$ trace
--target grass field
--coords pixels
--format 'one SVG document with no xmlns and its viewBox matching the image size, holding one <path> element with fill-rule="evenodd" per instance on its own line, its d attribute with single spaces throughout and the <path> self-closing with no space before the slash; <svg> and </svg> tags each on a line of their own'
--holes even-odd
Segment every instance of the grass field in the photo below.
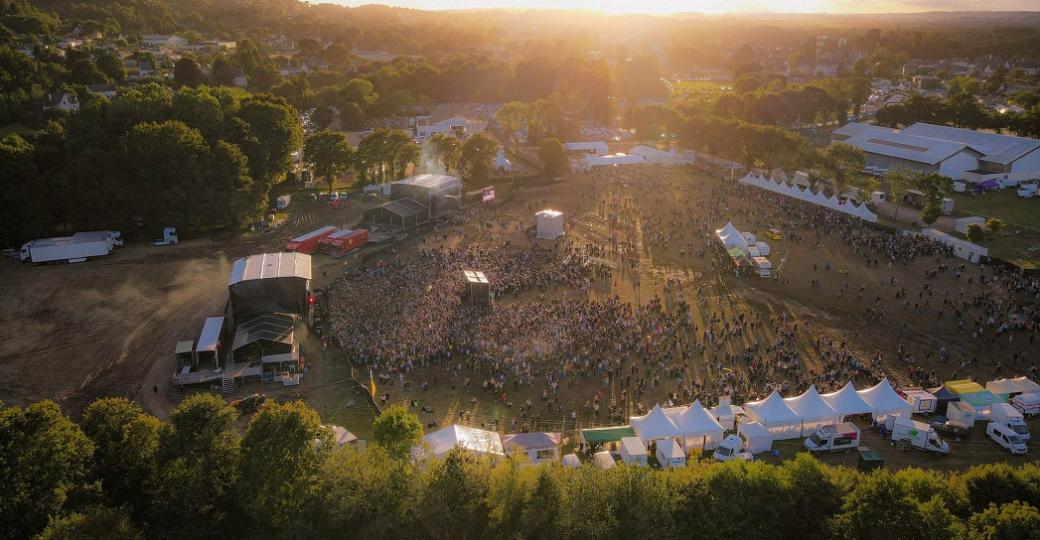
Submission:
<svg viewBox="0 0 1040 540">
<path fill-rule="evenodd" d="M 1025 267 L 1036 267 L 1040 252 L 1029 250 L 1040 246 L 1040 200 L 1019 198 L 1014 189 L 1004 189 L 980 195 L 968 195 L 956 193 L 951 195 L 955 202 L 955 213 L 957 217 L 975 216 L 994 217 L 1006 223 L 1005 229 L 997 234 L 990 234 L 982 244 L 989 248 L 990 254 L 1010 261 L 1017 262 Z"/>
<path fill-rule="evenodd" d="M 966 216 L 979 215 L 987 217 L 993 217 L 1017 226 L 1031 228 L 1040 236 L 1040 199 L 1023 199 L 1018 197 L 1014 189 L 1003 189 L 980 195 L 968 195 L 955 193 L 950 196 L 955 202 L 955 213 L 961 217 Z"/>
</svg>

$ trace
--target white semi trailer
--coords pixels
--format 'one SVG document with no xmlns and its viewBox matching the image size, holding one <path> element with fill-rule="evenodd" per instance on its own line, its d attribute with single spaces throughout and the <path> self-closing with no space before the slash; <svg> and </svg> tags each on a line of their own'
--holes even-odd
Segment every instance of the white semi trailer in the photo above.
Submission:
<svg viewBox="0 0 1040 540">
<path fill-rule="evenodd" d="M 66 262 L 71 263 L 82 262 L 92 257 L 98 257 L 107 255 L 111 252 L 112 239 L 101 237 L 71 237 L 50 238 L 30 241 L 21 247 L 20 254 L 20 259 L 25 262 L 31 262 L 35 264 L 55 262 Z"/>
</svg>

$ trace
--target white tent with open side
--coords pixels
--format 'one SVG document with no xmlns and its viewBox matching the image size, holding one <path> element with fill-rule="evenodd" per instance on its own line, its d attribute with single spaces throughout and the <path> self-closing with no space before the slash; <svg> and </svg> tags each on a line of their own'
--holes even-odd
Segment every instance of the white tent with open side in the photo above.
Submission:
<svg viewBox="0 0 1040 540">
<path fill-rule="evenodd" d="M 886 377 L 873 387 L 871 387 L 857 392 L 861 398 L 873 407 L 873 415 L 875 420 L 881 420 L 886 417 L 891 416 L 910 418 L 912 410 L 911 404 L 904 399 L 894 390 Z"/>
<path fill-rule="evenodd" d="M 739 424 L 738 431 L 739 436 L 743 439 L 747 451 L 753 454 L 770 451 L 773 439 L 772 435 L 768 429 L 757 422 L 744 422 Z"/>
<path fill-rule="evenodd" d="M 673 439 L 679 436 L 679 429 L 658 404 L 646 415 L 638 417 L 630 417 L 630 424 L 637 436 L 642 440 L 645 445 L 649 445 L 652 441 L 664 439 Z"/>
<path fill-rule="evenodd" d="M 839 423 L 844 421 L 845 417 L 853 415 L 865 414 L 874 412 L 872 405 L 863 399 L 858 393 L 850 380 L 839 391 L 823 394 L 820 396 L 826 403 L 832 407 L 839 416 Z"/>
<path fill-rule="evenodd" d="M 683 448 L 686 452 L 695 448 L 709 450 L 716 448 L 724 438 L 724 428 L 697 400 L 692 404 L 679 410 L 677 414 L 669 415 L 673 422 L 677 426 Z"/>
<path fill-rule="evenodd" d="M 839 424 L 838 413 L 820 397 L 815 385 L 811 385 L 804 393 L 798 396 L 784 399 L 785 403 L 802 418 L 801 436 L 806 437 L 810 436 L 822 426 Z"/>
<path fill-rule="evenodd" d="M 791 409 L 775 389 L 766 399 L 754 402 L 745 403 L 744 408 L 747 412 L 750 419 L 763 425 L 770 431 L 774 440 L 782 440 L 800 437 L 802 421 L 798 413 Z"/>
<path fill-rule="evenodd" d="M 987 382 L 984 388 L 992 393 L 1005 397 L 1014 397 L 1010 394 L 1028 394 L 1040 392 L 1040 384 L 1037 383 L 1024 376 L 1007 379 L 999 379 Z"/>
</svg>

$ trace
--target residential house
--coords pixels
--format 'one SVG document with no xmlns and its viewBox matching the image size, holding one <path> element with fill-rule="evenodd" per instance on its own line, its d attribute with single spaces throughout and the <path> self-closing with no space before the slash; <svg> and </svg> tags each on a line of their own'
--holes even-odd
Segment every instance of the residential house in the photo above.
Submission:
<svg viewBox="0 0 1040 540">
<path fill-rule="evenodd" d="M 66 112 L 78 112 L 80 107 L 77 95 L 69 92 L 61 92 L 59 93 L 49 93 L 44 96 L 44 110 L 58 110 Z"/>
</svg>

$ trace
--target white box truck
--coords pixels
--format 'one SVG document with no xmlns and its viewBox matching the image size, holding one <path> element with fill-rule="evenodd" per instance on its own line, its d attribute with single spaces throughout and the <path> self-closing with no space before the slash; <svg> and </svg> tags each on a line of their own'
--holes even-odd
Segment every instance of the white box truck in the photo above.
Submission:
<svg viewBox="0 0 1040 540">
<path fill-rule="evenodd" d="M 824 426 L 819 429 L 804 441 L 805 448 L 811 452 L 822 451 L 831 451 L 850 450 L 859 446 L 861 440 L 859 428 L 849 421 L 840 424 Z"/>
<path fill-rule="evenodd" d="M 1009 404 L 1005 403 L 996 403 L 991 406 L 990 421 L 1003 425 L 1013 431 L 1018 437 L 1024 441 L 1028 441 L 1030 437 L 1028 426 L 1024 420 L 1022 413 Z"/>
<path fill-rule="evenodd" d="M 933 429 L 927 424 L 899 417 L 894 422 L 891 439 L 893 443 L 905 441 L 910 446 L 923 450 L 945 454 L 949 453 L 949 444 L 941 440 Z"/>
<path fill-rule="evenodd" d="M 1040 392 L 1034 392 L 1036 393 L 1020 394 L 1012 399 L 1011 405 L 1014 407 L 1024 415 L 1029 416 L 1033 416 L 1040 415 Z"/>
<path fill-rule="evenodd" d="M 37 264 L 55 262 L 64 262 L 73 263 L 85 261 L 89 258 L 107 255 L 110 251 L 111 239 L 103 238 L 92 238 L 58 237 L 30 241 L 22 246 L 19 257 L 22 261 Z"/>
<path fill-rule="evenodd" d="M 124 244 L 121 232 L 117 231 L 86 231 L 84 232 L 77 232 L 72 235 L 73 238 L 84 239 L 103 239 L 107 241 L 109 250 L 119 247 L 123 247 Z"/>
</svg>

